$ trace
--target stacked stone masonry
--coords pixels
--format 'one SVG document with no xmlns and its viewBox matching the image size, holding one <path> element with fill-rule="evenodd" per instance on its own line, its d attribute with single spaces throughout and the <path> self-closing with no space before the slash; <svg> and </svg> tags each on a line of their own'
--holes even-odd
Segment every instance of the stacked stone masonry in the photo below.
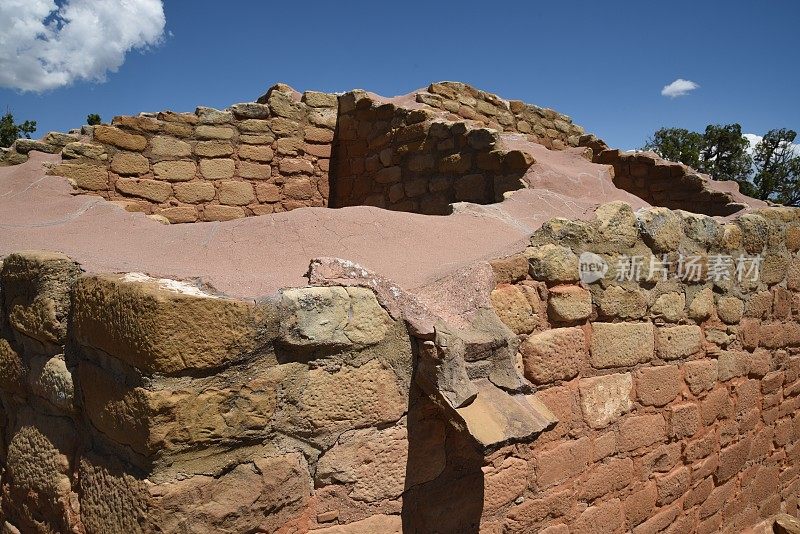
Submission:
<svg viewBox="0 0 800 534">
<path fill-rule="evenodd" d="M 531 154 L 518 150 L 504 150 L 498 133 L 492 129 L 471 127 L 462 121 L 446 122 L 426 110 L 412 109 L 378 101 L 361 92 L 352 92 L 341 96 L 333 162 L 335 178 L 331 180 L 330 207 L 372 205 L 393 210 L 438 215 L 451 213 L 451 203 L 463 201 L 486 204 L 502 201 L 504 193 L 524 187 L 521 178 L 533 162 Z"/>
<path fill-rule="evenodd" d="M 287 288 L 276 298 L 248 302 L 224 297 L 187 282 L 154 279 L 142 274 L 90 274 L 59 253 L 25 252 L 4 257 L 0 274 L 0 459 L 2 463 L 0 510 L 7 532 L 317 532 L 321 534 L 376 532 L 594 532 L 740 532 L 779 512 L 798 515 L 800 432 L 800 216 L 795 209 L 770 208 L 722 224 L 708 217 L 656 208 L 633 213 L 626 203 L 602 205 L 591 222 L 553 219 L 536 232 L 526 250 L 454 276 L 453 285 L 493 280 L 472 310 L 457 321 L 441 319 L 394 285 L 348 262 L 315 259 L 309 272 L 311 287 Z M 683 280 L 673 270 L 664 278 L 616 283 L 614 261 L 620 255 L 678 255 L 763 254 L 760 278 L 755 282 Z M 611 265 L 606 277 L 588 285 L 579 281 L 578 257 L 590 251 Z"/>
<path fill-rule="evenodd" d="M 336 95 L 313 92 L 297 93 L 287 86 L 278 84 L 257 102 L 237 104 L 226 110 L 198 108 L 195 113 L 161 113 L 116 117 L 111 124 L 93 127 L 90 140 L 67 142 L 62 151 L 62 161 L 49 172 L 69 178 L 78 191 L 98 195 L 121 204 L 130 211 L 139 211 L 160 216 L 173 223 L 226 220 L 291 210 L 299 207 L 327 205 L 329 169 L 337 103 Z"/>
</svg>

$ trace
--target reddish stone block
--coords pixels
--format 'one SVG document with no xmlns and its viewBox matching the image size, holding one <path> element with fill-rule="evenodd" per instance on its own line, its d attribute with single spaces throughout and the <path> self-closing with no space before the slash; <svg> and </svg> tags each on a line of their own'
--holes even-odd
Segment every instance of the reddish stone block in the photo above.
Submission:
<svg viewBox="0 0 800 534">
<path fill-rule="evenodd" d="M 656 506 L 657 495 L 657 488 L 655 482 L 647 482 L 642 486 L 633 491 L 624 501 L 624 508 L 627 526 L 630 529 L 641 523 L 651 516 Z"/>
<path fill-rule="evenodd" d="M 613 459 L 606 463 L 597 465 L 590 469 L 588 473 L 582 478 L 578 484 L 578 497 L 582 500 L 589 502 L 610 492 L 620 490 L 626 487 L 631 481 L 633 472 L 633 461 L 629 458 L 623 459 Z"/>
<path fill-rule="evenodd" d="M 683 466 L 676 469 L 666 475 L 661 477 L 657 477 L 658 497 L 657 504 L 662 505 L 670 504 L 688 491 L 691 480 L 691 473 L 688 467 Z"/>
<path fill-rule="evenodd" d="M 541 452 L 536 460 L 536 469 L 537 485 L 541 490 L 564 480 L 583 473 L 592 460 L 592 444 L 589 438 L 585 437 L 578 440 L 564 442 L 547 451 Z"/>
<path fill-rule="evenodd" d="M 752 438 L 746 437 L 738 442 L 720 450 L 720 462 L 715 476 L 718 483 L 725 482 L 739 472 L 744 466 L 748 458 L 752 444 Z"/>
<path fill-rule="evenodd" d="M 505 523 L 503 532 L 510 534 L 524 534 L 538 531 L 543 521 L 560 517 L 568 513 L 574 501 L 574 497 L 571 491 L 567 490 L 555 493 L 551 492 L 542 498 L 534 499 L 528 499 L 518 506 L 513 507 L 508 513 L 508 517 Z"/>
<path fill-rule="evenodd" d="M 620 500 L 615 498 L 598 505 L 587 508 L 576 520 L 573 526 L 574 532 L 583 532 L 597 534 L 612 534 L 624 529 L 624 516 L 622 506 Z"/>
<path fill-rule="evenodd" d="M 619 426 L 618 447 L 620 451 L 627 452 L 659 442 L 666 440 L 666 424 L 663 416 L 659 414 L 652 415 L 632 416 L 622 421 Z"/>
<path fill-rule="evenodd" d="M 707 426 L 713 423 L 716 419 L 729 417 L 733 409 L 733 404 L 729 395 L 726 387 L 718 387 L 709 393 L 701 403 L 701 412 L 703 424 Z"/>
<path fill-rule="evenodd" d="M 593 440 L 593 445 L 594 453 L 593 457 L 595 462 L 599 461 L 616 453 L 617 449 L 617 435 L 613 432 L 608 432 L 598 437 Z"/>
<path fill-rule="evenodd" d="M 705 478 L 690 491 L 684 500 L 683 504 L 684 510 L 702 504 L 708 497 L 714 488 L 713 478 L 709 476 Z"/>
<path fill-rule="evenodd" d="M 692 436 L 699 430 L 701 422 L 699 407 L 696 403 L 683 403 L 670 407 L 669 419 L 670 423 L 670 436 L 679 439 Z"/>
<path fill-rule="evenodd" d="M 694 483 L 714 474 L 718 467 L 719 463 L 719 459 L 718 454 L 714 454 L 693 464 L 692 465 L 692 482 Z"/>
<path fill-rule="evenodd" d="M 682 511 L 681 507 L 676 504 L 662 509 L 646 521 L 633 529 L 633 534 L 657 534 L 671 525 Z"/>
<path fill-rule="evenodd" d="M 680 442 L 661 446 L 646 454 L 642 457 L 640 467 L 641 471 L 645 477 L 649 477 L 655 472 L 665 473 L 671 470 L 680 462 L 681 452 Z"/>
<path fill-rule="evenodd" d="M 702 505 L 700 506 L 699 513 L 700 518 L 704 519 L 713 515 L 722 510 L 728 500 L 733 493 L 735 486 L 735 481 L 731 481 L 714 489 Z"/>
<path fill-rule="evenodd" d="M 758 403 L 760 398 L 760 392 L 761 386 L 760 381 L 752 379 L 736 385 L 734 389 L 736 397 L 736 413 L 741 414 L 758 407 Z"/>
<path fill-rule="evenodd" d="M 637 396 L 642 404 L 652 406 L 664 406 L 670 402 L 679 395 L 681 388 L 683 382 L 681 378 L 680 368 L 678 366 L 668 365 L 640 369 L 636 374 L 636 386 Z"/>
<path fill-rule="evenodd" d="M 700 459 L 708 457 L 712 453 L 717 450 L 717 441 L 715 433 L 711 431 L 700 437 L 688 442 L 685 447 L 683 453 L 684 457 L 687 462 L 693 462 Z"/>
</svg>

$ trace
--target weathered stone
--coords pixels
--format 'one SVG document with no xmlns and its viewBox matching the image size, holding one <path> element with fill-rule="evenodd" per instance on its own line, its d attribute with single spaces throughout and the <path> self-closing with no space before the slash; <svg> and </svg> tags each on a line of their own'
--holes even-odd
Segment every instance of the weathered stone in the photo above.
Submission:
<svg viewBox="0 0 800 534">
<path fill-rule="evenodd" d="M 7 340 L 0 338 L 0 388 L 6 392 L 17 393 L 22 393 L 25 389 L 27 370 L 20 356 L 11 346 Z"/>
<path fill-rule="evenodd" d="M 93 191 L 100 191 L 108 189 L 109 185 L 109 175 L 107 169 L 103 166 L 84 164 L 61 163 L 52 168 L 48 173 L 53 175 L 62 176 L 72 182 L 75 187 L 82 189 Z"/>
<path fill-rule="evenodd" d="M 684 293 L 672 291 L 658 296 L 651 307 L 651 313 L 655 316 L 660 317 L 669 322 L 678 322 L 683 318 L 686 301 Z"/>
<path fill-rule="evenodd" d="M 73 310 L 74 335 L 78 342 L 101 350 L 146 372 L 161 372 L 166 373 L 189 369 L 207 369 L 232 361 L 256 347 L 256 337 L 263 311 L 250 303 L 210 296 L 190 284 L 166 280 L 156 280 L 136 273 L 118 276 L 104 275 L 82 277 L 78 282 L 74 293 Z"/>
<path fill-rule="evenodd" d="M 120 178 L 116 181 L 115 188 L 122 194 L 146 199 L 154 202 L 161 203 L 165 202 L 172 194 L 172 188 L 170 184 L 158 180 L 142 179 Z"/>
<path fill-rule="evenodd" d="M 222 158 L 223 159 L 201 159 L 199 163 L 200 171 L 204 178 L 212 180 L 225 179 L 233 178 L 235 174 L 235 160 Z"/>
<path fill-rule="evenodd" d="M 270 146 L 250 145 L 240 145 L 238 149 L 239 157 L 243 159 L 266 162 L 272 161 L 274 154 L 273 150 Z"/>
<path fill-rule="evenodd" d="M 580 327 L 558 328 L 528 336 L 520 347 L 525 377 L 535 384 L 545 384 L 561 380 L 568 380 L 576 376 L 584 362 L 588 361 L 588 351 L 584 332 Z"/>
<path fill-rule="evenodd" d="M 538 302 L 538 296 L 529 288 L 525 289 L 516 285 L 504 285 L 493 290 L 490 296 L 493 308 L 503 322 L 516 334 L 527 334 L 533 331 L 538 321 L 537 310 L 533 308 L 532 302 Z"/>
<path fill-rule="evenodd" d="M 528 248 L 525 253 L 530 263 L 530 275 L 535 279 L 551 283 L 567 283 L 577 281 L 579 276 L 578 258 L 569 248 L 552 244 L 546 244 L 541 246 Z"/>
<path fill-rule="evenodd" d="M 199 139 L 210 139 L 229 140 L 233 138 L 236 132 L 233 128 L 225 126 L 213 126 L 204 125 L 196 127 L 196 134 Z"/>
<path fill-rule="evenodd" d="M 654 357 L 654 329 L 652 323 L 603 323 L 597 322 L 592 325 L 591 350 L 591 365 L 597 368 L 606 368 L 632 366 L 649 361 Z"/>
<path fill-rule="evenodd" d="M 216 189 L 212 183 L 203 181 L 191 181 L 193 182 L 179 183 L 175 184 L 174 188 L 175 196 L 179 201 L 192 204 L 196 204 L 213 200 L 216 194 Z"/>
<path fill-rule="evenodd" d="M 605 290 L 600 297 L 598 307 L 601 315 L 607 317 L 618 317 L 624 319 L 639 319 L 645 315 L 647 308 L 647 299 L 645 294 L 638 288 L 626 288 L 616 285 L 612 285 Z"/>
<path fill-rule="evenodd" d="M 389 515 L 377 514 L 362 520 L 346 524 L 323 528 L 316 530 L 315 534 L 403 534 L 403 524 L 400 515 Z"/>
<path fill-rule="evenodd" d="M 281 302 L 282 317 L 281 324 L 281 338 L 285 343 L 295 346 L 343 346 L 375 344 L 383 339 L 387 332 L 390 321 L 388 314 L 380 305 L 372 292 L 366 288 L 350 287 L 310 287 L 304 288 L 283 290 Z"/>
<path fill-rule="evenodd" d="M 671 252 L 677 249 L 679 243 L 683 235 L 683 227 L 682 222 L 676 213 L 666 208 L 658 207 L 639 210 L 636 214 L 641 233 L 647 244 L 657 252 Z"/>
<path fill-rule="evenodd" d="M 673 400 L 680 392 L 682 384 L 680 369 L 678 366 L 670 365 L 662 366 L 646 367 L 639 370 L 636 374 L 636 385 L 637 395 L 641 403 L 647 406 L 664 406 Z"/>
<path fill-rule="evenodd" d="M 154 174 L 157 179 L 164 180 L 171 182 L 179 182 L 192 180 L 195 176 L 197 172 L 197 166 L 194 161 L 186 160 L 178 161 L 166 161 L 158 162 L 153 165 Z"/>
<path fill-rule="evenodd" d="M 214 125 L 221 124 L 226 124 L 233 121 L 233 114 L 229 111 L 225 110 L 225 111 L 207 107 L 201 107 L 196 108 L 195 114 L 198 119 L 198 124 L 202 124 L 206 125 L 210 124 Z"/>
<path fill-rule="evenodd" d="M 176 158 L 189 157 L 192 152 L 191 146 L 186 142 L 175 138 L 163 136 L 156 136 L 149 140 L 151 152 L 154 156 L 163 157 Z"/>
<path fill-rule="evenodd" d="M 218 185 L 218 193 L 220 203 L 225 205 L 244 206 L 249 204 L 255 201 L 255 194 L 251 183 L 240 181 L 221 181 Z"/>
<path fill-rule="evenodd" d="M 632 246 L 638 240 L 639 234 L 636 217 L 630 205 L 621 201 L 616 201 L 600 205 L 595 211 L 595 215 L 598 221 L 599 225 L 598 229 L 601 237 L 605 241 L 626 246 Z"/>
<path fill-rule="evenodd" d="M 195 145 L 194 150 L 195 154 L 202 157 L 211 158 L 215 158 L 229 156 L 234 153 L 233 145 L 227 141 L 200 141 Z"/>
<path fill-rule="evenodd" d="M 66 256 L 55 253 L 32 251 L 8 255 L 4 260 L 0 274 L 8 322 L 14 329 L 41 342 L 62 344 L 66 341 L 68 317 L 71 303 L 71 291 L 80 273 L 80 267 Z"/>
<path fill-rule="evenodd" d="M 270 108 L 266 105 L 253 102 L 249 102 L 247 103 L 243 103 L 235 104 L 230 108 L 234 116 L 238 119 L 267 119 L 270 115 Z"/>
<path fill-rule="evenodd" d="M 688 313 L 688 317 L 698 322 L 704 321 L 710 317 L 714 311 L 714 298 L 712 288 L 704 288 L 696 294 L 689 305 Z"/>
<path fill-rule="evenodd" d="M 39 358 L 32 362 L 29 377 L 31 392 L 47 400 L 51 405 L 70 413 L 73 409 L 74 392 L 73 379 L 62 357 L 56 356 L 51 358 Z"/>
<path fill-rule="evenodd" d="M 95 141 L 115 146 L 120 148 L 139 152 L 145 149 L 147 145 L 147 141 L 145 137 L 138 135 L 127 133 L 119 129 L 112 126 L 99 125 L 94 127 L 93 132 L 93 137 Z"/>
<path fill-rule="evenodd" d="M 717 360 L 699 360 L 687 362 L 683 365 L 685 380 L 692 394 L 697 395 L 704 391 L 709 390 L 713 387 L 716 382 L 718 377 Z"/>
<path fill-rule="evenodd" d="M 721 297 L 717 303 L 717 313 L 720 319 L 727 324 L 736 324 L 742 319 L 744 308 L 744 304 L 740 299 L 733 297 Z"/>
<path fill-rule="evenodd" d="M 242 178 L 253 179 L 268 179 L 271 175 L 271 168 L 269 165 L 265 165 L 243 161 L 239 161 L 239 173 Z"/>
<path fill-rule="evenodd" d="M 207 221 L 227 221 L 245 217 L 246 215 L 242 207 L 228 206 L 214 204 L 210 204 L 203 207 L 203 219 Z"/>
<path fill-rule="evenodd" d="M 62 151 L 62 158 L 67 159 L 85 158 L 94 159 L 107 159 L 107 153 L 105 148 L 103 145 L 83 142 L 72 142 L 67 144 Z"/>
<path fill-rule="evenodd" d="M 335 94 L 325 93 L 314 91 L 305 91 L 302 96 L 302 101 L 310 107 L 317 108 L 329 108 L 336 107 L 338 103 L 338 99 Z"/>
<path fill-rule="evenodd" d="M 277 202 L 281 200 L 281 188 L 275 184 L 256 184 L 256 194 L 259 202 Z"/>
<path fill-rule="evenodd" d="M 683 325 L 682 326 L 666 327 L 657 329 L 656 342 L 658 356 L 663 359 L 670 360 L 689 357 L 701 351 L 703 339 L 702 332 L 699 326 Z"/>
<path fill-rule="evenodd" d="M 557 286 L 549 289 L 548 310 L 551 320 L 563 322 L 572 322 L 585 320 L 591 315 L 592 309 L 592 299 L 589 291 L 579 286 Z"/>
<path fill-rule="evenodd" d="M 314 170 L 313 165 L 310 161 L 303 159 L 292 159 L 289 158 L 280 160 L 279 165 L 280 172 L 286 174 L 304 173 L 305 174 L 313 174 Z"/>
<path fill-rule="evenodd" d="M 196 222 L 198 218 L 198 214 L 196 208 L 188 206 L 176 206 L 158 210 L 157 214 L 166 218 L 171 224 Z"/>
<path fill-rule="evenodd" d="M 139 175 L 148 173 L 150 169 L 149 162 L 145 157 L 138 153 L 124 152 L 118 152 L 113 156 L 110 169 L 117 174 L 126 175 Z"/>
<path fill-rule="evenodd" d="M 582 379 L 579 382 L 581 409 L 584 419 L 589 426 L 596 429 L 603 428 L 616 421 L 623 415 L 631 410 L 633 403 L 631 398 L 633 381 L 630 373 L 607 375 Z"/>
</svg>

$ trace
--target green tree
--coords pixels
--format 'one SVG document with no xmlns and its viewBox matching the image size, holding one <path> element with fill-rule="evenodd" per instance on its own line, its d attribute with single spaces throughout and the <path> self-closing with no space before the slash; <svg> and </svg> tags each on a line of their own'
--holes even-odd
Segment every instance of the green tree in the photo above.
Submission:
<svg viewBox="0 0 800 534">
<path fill-rule="evenodd" d="M 753 180 L 756 197 L 765 200 L 771 200 L 782 204 L 796 206 L 800 205 L 800 152 L 793 144 L 797 135 L 795 131 L 787 129 L 773 129 L 766 133 L 760 142 L 755 146 L 753 159 L 755 168 L 755 175 Z"/>
<path fill-rule="evenodd" d="M 696 169 L 700 169 L 700 153 L 703 146 L 703 136 L 699 133 L 680 128 L 661 128 L 649 139 L 644 147 L 645 150 L 651 150 L 655 152 L 665 159 L 686 164 Z"/>
<path fill-rule="evenodd" d="M 747 151 L 749 143 L 743 135 L 740 124 L 723 125 L 708 125 L 703 136 L 703 146 L 700 156 L 701 164 L 699 170 L 711 175 L 715 180 L 732 180 L 741 184 L 747 182 L 752 170 L 752 160 Z"/>
<path fill-rule="evenodd" d="M 99 114 L 92 113 L 92 114 L 87 115 L 86 123 L 89 125 L 97 125 L 101 124 L 102 120 Z"/>
<path fill-rule="evenodd" d="M 27 120 L 20 124 L 15 124 L 12 112 L 8 112 L 0 118 L 0 147 L 10 147 L 15 141 L 23 136 L 30 139 L 31 135 L 36 129 L 36 121 L 29 121 Z"/>
</svg>

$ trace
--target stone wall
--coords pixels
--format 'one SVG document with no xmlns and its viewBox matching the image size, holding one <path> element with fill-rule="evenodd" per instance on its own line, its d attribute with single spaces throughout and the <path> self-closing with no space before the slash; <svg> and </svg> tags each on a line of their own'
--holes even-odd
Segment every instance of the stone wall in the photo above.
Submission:
<svg viewBox="0 0 800 534">
<path fill-rule="evenodd" d="M 682 532 L 738 532 L 781 510 L 797 516 L 800 491 L 800 417 L 796 414 L 800 403 L 800 217 L 795 209 L 767 209 L 722 225 L 707 217 L 655 208 L 633 213 L 625 203 L 602 205 L 591 223 L 553 219 L 534 235 L 531 247 L 521 254 L 493 262 L 497 283 L 491 298 L 502 320 L 520 336 L 520 364 L 527 379 L 537 385 L 537 397 L 553 410 L 560 422 L 528 446 L 503 449 L 487 460 L 483 525 L 486 532 Z M 763 255 L 759 279 L 706 281 L 717 256 Z M 645 268 L 645 279 L 616 281 L 616 274 L 626 271 L 618 258 L 642 256 L 647 267 L 653 255 L 661 262 L 664 253 L 672 263 L 668 275 Z M 604 278 L 588 284 L 578 281 L 578 256 L 591 251 L 610 266 Z M 699 256 L 700 277 L 682 276 L 677 269 L 679 254 Z"/>
<path fill-rule="evenodd" d="M 579 146 L 579 137 L 585 133 L 583 128 L 573 123 L 570 117 L 547 108 L 543 108 L 517 100 L 507 101 L 493 94 L 475 88 L 463 83 L 445 81 L 431 84 L 426 91 L 420 91 L 415 94 L 416 101 L 427 106 L 449 112 L 451 119 L 467 119 L 499 131 L 519 132 L 526 135 L 532 141 L 553 149 L 563 149 L 570 146 Z"/>
<path fill-rule="evenodd" d="M 165 217 L 170 222 L 216 221 L 277 212 L 307 206 L 327 205 L 329 164 L 336 117 L 337 96 L 315 92 L 297 93 L 287 86 L 278 84 L 257 102 L 237 104 L 225 110 L 198 107 L 195 113 L 162 113 L 115 117 L 111 125 L 94 126 L 89 140 L 68 142 L 62 149 L 63 162 L 49 172 L 70 179 L 78 191 L 97 195 L 123 204 L 126 209 Z"/>
<path fill-rule="evenodd" d="M 341 95 L 339 105 L 340 114 L 335 139 L 330 207 L 370 205 L 393 210 L 438 215 L 451 213 L 450 203 L 462 201 L 487 204 L 501 201 L 505 192 L 522 188 L 521 178 L 533 161 L 532 155 L 516 150 L 504 150 L 499 135 L 494 131 L 470 126 L 464 122 L 444 122 L 437 114 L 381 102 L 359 91 Z"/>
<path fill-rule="evenodd" d="M 800 430 L 800 219 L 796 209 L 771 208 L 723 224 L 704 216 L 653 208 L 634 213 L 626 203 L 601 205 L 593 221 L 550 220 L 522 253 L 458 272 L 416 296 L 350 262 L 323 258 L 311 262 L 308 287 L 283 289 L 275 298 L 252 301 L 230 299 L 189 282 L 149 278 L 142 274 L 88 274 L 66 256 L 42 252 L 15 253 L 3 259 L 0 276 L 0 514 L 8 532 L 316 532 L 320 534 L 518 532 L 738 532 L 779 511 L 798 515 Z M 615 281 L 619 257 L 677 260 L 679 254 L 699 256 L 700 274 L 709 273 L 713 257 L 762 254 L 760 275 L 756 281 L 686 279 L 671 268 L 640 280 Z M 588 283 L 579 281 L 579 255 L 592 252 L 610 267 L 604 278 Z"/>
<path fill-rule="evenodd" d="M 653 152 L 627 152 L 616 149 L 611 149 L 601 140 L 592 135 L 582 135 L 579 140 L 579 144 L 592 149 L 593 162 L 612 166 L 614 170 L 614 185 L 639 197 L 652 205 L 688 211 L 713 216 L 728 216 L 741 210 L 747 206 L 739 201 L 730 192 L 713 189 L 713 177 L 698 172 L 683 164 L 665 160 Z"/>
</svg>

